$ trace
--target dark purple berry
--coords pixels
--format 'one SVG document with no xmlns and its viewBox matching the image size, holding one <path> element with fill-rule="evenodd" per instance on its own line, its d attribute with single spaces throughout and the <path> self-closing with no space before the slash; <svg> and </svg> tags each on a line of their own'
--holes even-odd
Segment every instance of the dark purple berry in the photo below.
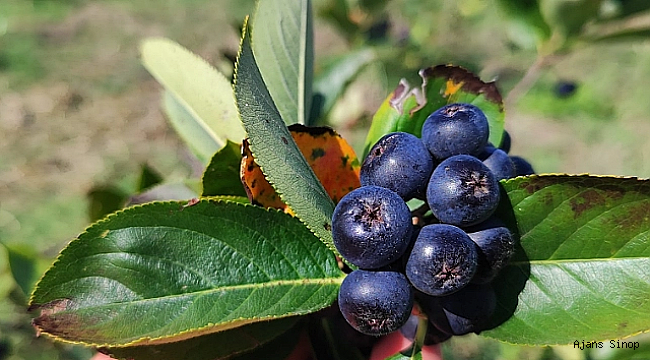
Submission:
<svg viewBox="0 0 650 360">
<path fill-rule="evenodd" d="M 503 268 L 504 268 L 515 251 L 515 238 L 502 221 L 492 216 L 491 218 L 482 223 L 465 229 L 469 237 L 475 242 L 478 247 L 478 268 L 476 273 L 472 282 L 479 283 L 483 283 L 491 281 L 498 273 Z"/>
<path fill-rule="evenodd" d="M 375 336 L 384 335 L 399 329 L 406 323 L 413 307 L 413 289 L 404 275 L 399 272 L 355 270 L 344 279 L 341 285 L 338 297 L 339 307 L 343 316 L 350 325 L 361 333 Z"/>
<path fill-rule="evenodd" d="M 523 158 L 518 156 L 510 156 L 511 160 L 513 163 L 515 168 L 515 172 L 516 176 L 523 176 L 536 174 L 531 164 Z"/>
<path fill-rule="evenodd" d="M 515 169 L 514 164 L 506 152 L 500 149 L 496 149 L 492 148 L 492 150 L 486 158 L 482 159 L 484 164 L 488 167 L 498 180 L 508 179 L 515 176 Z"/>
<path fill-rule="evenodd" d="M 443 224 L 432 224 L 422 228 L 411 252 L 406 265 L 406 276 L 414 287 L 424 293 L 435 296 L 448 295 L 461 289 L 471 281 L 477 269 L 477 252 L 476 245 L 462 229 L 451 225 Z"/>
<path fill-rule="evenodd" d="M 489 131 L 488 121 L 484 113 L 476 106 L 469 104 L 457 104 L 448 105 L 441 108 L 432 113 L 425 121 L 422 128 L 422 141 L 436 159 L 444 159 L 454 155 L 465 154 L 476 155 L 484 148 L 488 141 Z"/>
<path fill-rule="evenodd" d="M 332 229 L 333 243 L 341 255 L 352 264 L 365 269 L 376 269 L 394 262 L 404 253 L 410 242 L 413 229 L 410 211 L 403 199 L 396 193 L 388 189 L 376 186 L 365 186 L 354 190 L 343 197 L 334 210 L 332 221 Z"/>
<path fill-rule="evenodd" d="M 506 153 L 509 153 L 511 146 L 511 137 L 508 132 L 504 130 L 502 135 L 501 142 L 498 148 L 502 150 Z"/>
<path fill-rule="evenodd" d="M 493 173 L 481 161 L 474 157 L 466 155 L 456 155 L 445 160 L 433 171 L 427 190 L 427 202 L 435 217 L 444 223 L 460 226 L 470 226 L 484 221 L 495 211 L 500 199 L 499 183 Z"/>
<path fill-rule="evenodd" d="M 394 132 L 384 136 L 373 146 L 363 163 L 360 172 L 360 180 L 362 185 L 374 185 L 384 187 L 396 192 L 404 199 L 408 200 L 414 197 L 424 199 L 428 180 L 434 168 L 433 158 L 420 139 L 411 134 L 402 132 Z"/>
<path fill-rule="evenodd" d="M 472 332 L 478 333 L 483 330 L 485 325 L 496 310 L 496 295 L 490 284 L 469 284 L 461 290 L 448 296 L 439 297 L 439 303 L 445 316 L 432 319 L 432 322 L 443 331 L 448 332 L 454 335 L 463 335 Z"/>
<path fill-rule="evenodd" d="M 555 93 L 558 98 L 567 98 L 571 96 L 575 93 L 577 89 L 577 85 L 575 82 L 569 81 L 560 81 L 556 84 L 555 89 Z"/>
</svg>

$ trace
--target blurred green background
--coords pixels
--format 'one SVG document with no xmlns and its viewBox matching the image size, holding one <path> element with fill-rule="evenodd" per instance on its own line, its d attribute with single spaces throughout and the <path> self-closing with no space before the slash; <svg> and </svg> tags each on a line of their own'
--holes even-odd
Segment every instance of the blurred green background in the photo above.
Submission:
<svg viewBox="0 0 650 360">
<path fill-rule="evenodd" d="M 136 191 L 144 164 L 170 182 L 199 177 L 202 168 L 167 124 L 159 108 L 160 87 L 138 62 L 138 43 L 148 36 L 166 36 L 194 51 L 229 76 L 239 41 L 239 27 L 245 15 L 253 11 L 253 0 L 1 0 L 0 5 L 0 249 L 0 359 L 89 359 L 93 351 L 35 337 L 25 305 L 32 287 L 63 246 L 90 223 L 88 194 L 99 189 L 117 197 Z M 562 0 L 532 1 L 480 0 L 314 0 L 315 16 L 316 75 L 325 73 L 331 64 L 357 49 L 371 49 L 376 59 L 358 72 L 326 117 L 359 150 L 373 113 L 402 77 L 418 85 L 417 69 L 446 62 L 465 66 L 486 81 L 495 80 L 506 100 L 506 128 L 514 139 L 511 153 L 529 158 L 538 173 L 580 173 L 650 177 L 650 103 L 645 92 L 650 82 L 650 5 L 645 1 L 563 1 L 578 3 L 580 11 L 562 9 Z M 465 336 L 446 343 L 443 350 L 447 359 L 594 359 L 617 358 L 612 353 L 581 351 L 571 347 L 531 348 L 507 345 L 475 336 Z M 593 12 L 585 3 L 599 3 Z"/>
</svg>

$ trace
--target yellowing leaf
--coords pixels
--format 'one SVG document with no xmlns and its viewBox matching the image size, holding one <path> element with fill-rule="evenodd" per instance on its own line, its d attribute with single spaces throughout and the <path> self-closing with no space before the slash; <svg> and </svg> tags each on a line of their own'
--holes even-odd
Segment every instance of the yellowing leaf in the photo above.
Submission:
<svg viewBox="0 0 650 360">
<path fill-rule="evenodd" d="M 338 134 L 329 127 L 309 127 L 295 123 L 289 127 L 290 132 L 299 149 L 333 201 L 336 202 L 347 193 L 360 186 L 359 176 L 360 168 L 360 163 L 352 147 Z M 241 171 L 242 182 L 252 203 L 262 206 L 282 209 L 286 212 L 292 213 L 290 209 L 286 206 L 265 178 L 260 167 L 256 164 L 248 146 L 248 142 L 244 141 L 242 154 Z"/>
</svg>

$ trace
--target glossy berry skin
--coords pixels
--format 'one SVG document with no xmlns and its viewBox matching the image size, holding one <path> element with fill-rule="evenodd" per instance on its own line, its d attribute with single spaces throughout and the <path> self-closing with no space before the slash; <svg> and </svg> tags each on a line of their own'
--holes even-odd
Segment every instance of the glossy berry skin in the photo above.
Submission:
<svg viewBox="0 0 650 360">
<path fill-rule="evenodd" d="M 343 316 L 352 327 L 364 334 L 376 336 L 384 335 L 397 330 L 405 324 L 408 319 L 412 309 L 414 300 L 413 289 L 404 275 L 398 272 L 382 271 L 354 270 L 344 279 L 339 290 L 338 301 L 340 310 Z"/>
<path fill-rule="evenodd" d="M 465 231 L 478 247 L 478 268 L 472 282 L 477 283 L 485 283 L 490 281 L 497 275 L 500 270 L 506 266 L 509 260 L 515 251 L 515 238 L 502 221 L 492 216 L 491 218 L 475 226 L 466 228 Z"/>
<path fill-rule="evenodd" d="M 345 195 L 335 207 L 332 220 L 332 233 L 334 246 L 346 260 L 362 269 L 377 269 L 395 261 L 404 253 L 410 242 L 413 229 L 410 211 L 403 199 L 396 193 L 388 189 L 376 186 L 362 186 Z"/>
<path fill-rule="evenodd" d="M 441 108 L 432 113 L 425 121 L 422 128 L 422 141 L 436 159 L 445 159 L 453 155 L 466 154 L 474 155 L 479 154 L 488 141 L 489 131 L 488 120 L 483 112 L 476 106 L 469 104 L 457 104 L 448 105 Z"/>
<path fill-rule="evenodd" d="M 498 182 L 493 173 L 481 161 L 474 157 L 466 155 L 457 155 L 444 160 L 434 171 L 429 182 L 427 190 L 427 202 L 436 218 L 445 223 L 464 227 L 473 225 L 484 221 L 495 211 L 500 199 L 500 192 Z"/>
<path fill-rule="evenodd" d="M 535 174 L 535 172 L 532 166 L 528 161 L 521 157 L 517 156 L 510 156 L 512 162 L 513 162 L 515 169 L 515 176 L 520 176 L 531 175 Z"/>
<path fill-rule="evenodd" d="M 515 168 L 514 164 L 506 152 L 500 149 L 491 148 L 488 156 L 483 160 L 483 164 L 487 166 L 497 179 L 498 180 L 502 180 L 511 178 L 515 176 Z"/>
<path fill-rule="evenodd" d="M 478 333 L 485 329 L 486 325 L 496 309 L 496 305 L 497 301 L 495 292 L 490 284 L 470 284 L 459 291 L 447 296 L 432 298 L 427 299 L 423 301 L 419 299 L 420 303 L 428 301 L 427 307 L 429 318 L 433 325 L 444 333 L 448 333 L 454 335 L 463 335 L 473 332 Z"/>
<path fill-rule="evenodd" d="M 403 132 L 393 132 L 382 137 L 371 149 L 361 166 L 360 175 L 361 185 L 374 185 L 384 187 L 396 192 L 404 199 L 408 200 L 414 197 L 424 199 L 427 184 L 434 167 L 434 161 L 431 155 L 420 139 L 411 134 Z"/>
<path fill-rule="evenodd" d="M 475 274 L 477 267 L 477 252 L 476 245 L 462 229 L 451 225 L 443 224 L 433 224 L 422 227 L 406 264 L 406 276 L 414 287 L 423 293 L 434 296 L 441 296 L 450 294 L 458 291 L 469 283 Z"/>
</svg>

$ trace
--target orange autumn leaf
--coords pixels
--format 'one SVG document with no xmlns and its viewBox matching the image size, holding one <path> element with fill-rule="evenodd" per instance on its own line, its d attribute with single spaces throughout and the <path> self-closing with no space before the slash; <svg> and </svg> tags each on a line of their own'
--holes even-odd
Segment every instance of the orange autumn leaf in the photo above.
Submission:
<svg viewBox="0 0 650 360">
<path fill-rule="evenodd" d="M 321 182 L 330 197 L 336 203 L 339 199 L 352 190 L 360 186 L 359 176 L 360 168 L 360 163 L 352 147 L 338 134 L 329 127 L 308 127 L 297 123 L 288 127 L 298 147 L 317 177 Z M 242 158 L 240 170 L 241 179 L 250 201 L 254 204 L 266 207 L 281 209 L 288 213 L 293 213 L 283 202 L 264 176 L 260 168 L 255 162 L 246 140 L 242 145 Z"/>
</svg>

